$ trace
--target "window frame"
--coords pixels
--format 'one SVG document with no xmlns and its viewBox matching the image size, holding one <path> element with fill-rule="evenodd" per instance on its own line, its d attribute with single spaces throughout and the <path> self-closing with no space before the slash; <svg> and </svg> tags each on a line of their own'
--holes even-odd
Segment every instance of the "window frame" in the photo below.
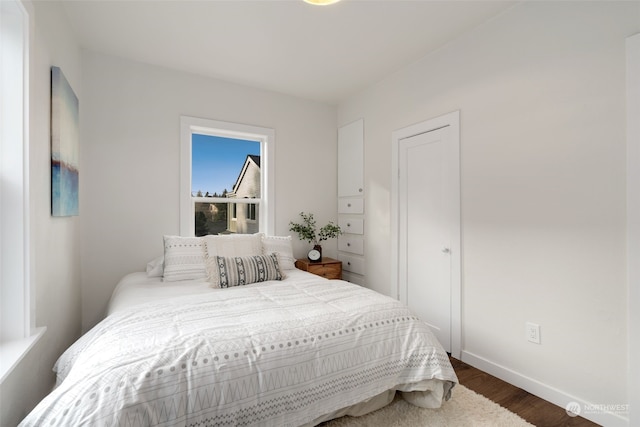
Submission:
<svg viewBox="0 0 640 427">
<path fill-rule="evenodd" d="M 273 234 L 275 227 L 275 197 L 274 160 L 275 130 L 257 126 L 186 116 L 181 116 L 180 121 L 181 130 L 180 205 L 180 236 L 195 236 L 195 213 L 194 206 L 195 202 L 214 203 L 259 203 L 259 231 L 269 235 Z M 261 195 L 259 199 L 200 198 L 191 196 L 192 158 L 192 134 L 197 134 L 256 141 L 260 142 L 261 160 Z"/>
<path fill-rule="evenodd" d="M 31 3 L 23 0 L 1 1 L 0 8 L 0 29 L 2 33 L 0 51 L 0 138 L 0 332 L 0 384 L 4 381 L 17 364 L 44 334 L 46 327 L 35 328 L 35 294 L 33 286 L 33 266 L 31 262 L 30 227 L 31 223 L 30 208 L 29 176 L 30 82 L 31 42 L 33 38 L 33 13 Z M 12 40 L 18 43 L 9 45 Z M 1 82 L 10 82 L 7 86 Z"/>
</svg>

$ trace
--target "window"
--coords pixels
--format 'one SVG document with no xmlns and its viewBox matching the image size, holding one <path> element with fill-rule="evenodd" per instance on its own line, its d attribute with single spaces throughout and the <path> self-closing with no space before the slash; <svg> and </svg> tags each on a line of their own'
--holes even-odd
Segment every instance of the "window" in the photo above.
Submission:
<svg viewBox="0 0 640 427">
<path fill-rule="evenodd" d="M 25 283 L 27 278 L 25 237 L 27 223 L 24 219 L 26 198 L 25 175 L 26 157 L 25 142 L 25 113 L 26 85 L 27 81 L 25 73 L 26 25 L 25 13 L 20 3 L 16 1 L 1 1 L 0 6 L 0 76 L 0 145 L 0 246 L 1 313 L 0 331 L 3 342 L 27 337 L 26 327 L 28 323 L 24 317 L 27 299 Z"/>
<path fill-rule="evenodd" d="M 20 0 L 2 0 L 0 4 L 0 361 L 0 383 L 44 330 L 32 331 L 32 326 L 35 322 L 35 313 L 31 310 L 33 297 L 30 292 L 29 240 L 28 147 L 28 75 L 29 16 Z"/>
<path fill-rule="evenodd" d="M 200 236 L 210 234 L 245 234 L 259 232 L 273 234 L 274 223 L 273 188 L 273 157 L 274 131 L 266 128 L 188 117 L 181 117 L 181 182 L 180 233 L 184 236 Z"/>
<path fill-rule="evenodd" d="M 256 213 L 257 205 L 252 203 L 247 205 L 248 210 L 247 219 L 253 221 L 257 220 L 256 219 Z"/>
</svg>

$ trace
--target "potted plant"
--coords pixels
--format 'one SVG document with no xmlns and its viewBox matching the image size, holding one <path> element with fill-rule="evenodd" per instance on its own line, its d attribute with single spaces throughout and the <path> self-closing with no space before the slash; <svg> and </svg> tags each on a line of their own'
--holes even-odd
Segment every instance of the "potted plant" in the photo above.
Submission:
<svg viewBox="0 0 640 427">
<path fill-rule="evenodd" d="M 330 221 L 329 223 L 322 227 L 317 232 L 316 223 L 313 214 L 301 212 L 300 215 L 302 219 L 301 223 L 290 222 L 290 231 L 296 232 L 299 236 L 300 240 L 307 241 L 314 245 L 312 250 L 308 254 L 309 260 L 313 262 L 320 262 L 322 259 L 322 249 L 320 242 L 331 238 L 335 238 L 340 235 L 342 231 L 339 226 Z"/>
</svg>

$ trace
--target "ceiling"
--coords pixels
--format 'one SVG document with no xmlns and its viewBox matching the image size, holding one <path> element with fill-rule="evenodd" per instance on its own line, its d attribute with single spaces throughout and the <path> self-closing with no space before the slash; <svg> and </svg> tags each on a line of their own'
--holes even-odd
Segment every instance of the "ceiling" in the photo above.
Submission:
<svg viewBox="0 0 640 427">
<path fill-rule="evenodd" d="M 330 6 L 311 6 L 299 0 L 251 0 L 165 1 L 84 0 L 63 2 L 73 31 L 83 48 L 138 61 L 326 103 L 335 104 L 433 51 L 513 5 L 513 1 L 346 0 Z"/>
</svg>

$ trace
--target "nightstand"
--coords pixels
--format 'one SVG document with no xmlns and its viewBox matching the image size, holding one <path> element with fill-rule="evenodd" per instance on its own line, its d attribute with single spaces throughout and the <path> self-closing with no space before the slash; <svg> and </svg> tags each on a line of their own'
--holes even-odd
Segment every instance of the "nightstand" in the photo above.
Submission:
<svg viewBox="0 0 640 427">
<path fill-rule="evenodd" d="M 312 262 L 307 259 L 298 259 L 295 263 L 295 267 L 301 270 L 329 279 L 342 279 L 342 261 L 326 257 L 323 257 L 321 261 L 317 262 Z"/>
</svg>

